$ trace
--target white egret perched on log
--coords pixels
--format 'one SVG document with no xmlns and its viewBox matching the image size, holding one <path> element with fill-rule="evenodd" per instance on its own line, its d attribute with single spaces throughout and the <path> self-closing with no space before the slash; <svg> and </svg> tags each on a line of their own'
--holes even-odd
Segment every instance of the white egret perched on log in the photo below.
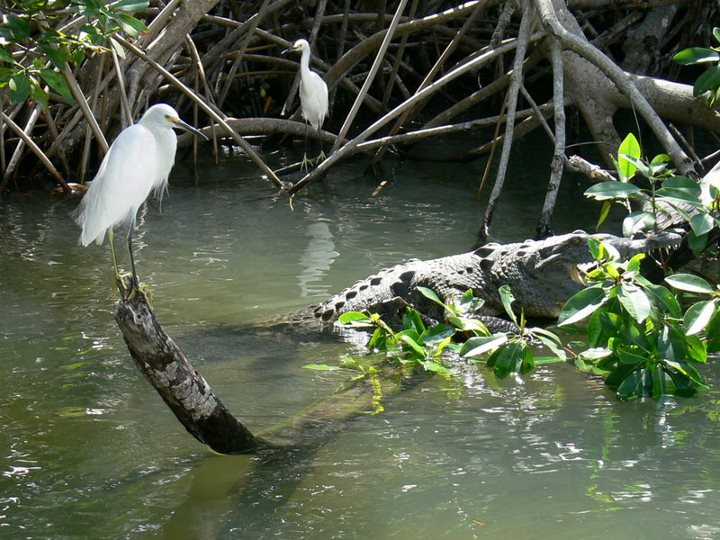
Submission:
<svg viewBox="0 0 720 540">
<path fill-rule="evenodd" d="M 315 129 L 319 131 L 328 113 L 329 106 L 328 99 L 328 89 L 326 83 L 318 73 L 310 70 L 309 65 L 311 53 L 308 41 L 304 39 L 298 39 L 291 48 L 282 52 L 301 51 L 300 70 L 300 79 L 299 90 L 302 116 L 305 120 L 306 128 L 308 122 Z M 305 150 L 301 167 L 307 168 L 307 164 L 313 161 L 307 158 L 307 133 L 305 133 Z M 315 160 L 323 160 L 325 156 L 321 146 L 320 153 Z"/>
<path fill-rule="evenodd" d="M 73 217 L 82 230 L 79 243 L 85 247 L 94 241 L 101 246 L 107 231 L 119 288 L 125 285 L 119 273 L 114 243 L 113 227 L 120 224 L 128 226 L 127 242 L 131 262 L 133 286 L 139 288 L 132 247 L 132 233 L 135 225 L 137 212 L 152 190 L 160 199 L 167 188 L 169 174 L 175 159 L 177 140 L 172 128 L 179 128 L 206 138 L 204 134 L 181 120 L 174 108 L 167 104 L 156 104 L 148 109 L 137 124 L 128 127 L 119 134 L 104 157 L 97 173 L 78 207 L 73 213 Z"/>
</svg>

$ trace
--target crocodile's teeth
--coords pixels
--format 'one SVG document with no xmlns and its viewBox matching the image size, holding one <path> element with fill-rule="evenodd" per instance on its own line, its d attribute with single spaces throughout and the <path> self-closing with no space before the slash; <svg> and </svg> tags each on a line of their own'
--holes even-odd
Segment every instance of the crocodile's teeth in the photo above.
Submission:
<svg viewBox="0 0 720 540">
<path fill-rule="evenodd" d="M 595 267 L 595 263 L 582 263 L 572 267 L 570 272 L 570 276 L 572 280 L 579 284 L 583 286 L 587 286 L 587 283 L 584 277 L 587 273 Z"/>
</svg>

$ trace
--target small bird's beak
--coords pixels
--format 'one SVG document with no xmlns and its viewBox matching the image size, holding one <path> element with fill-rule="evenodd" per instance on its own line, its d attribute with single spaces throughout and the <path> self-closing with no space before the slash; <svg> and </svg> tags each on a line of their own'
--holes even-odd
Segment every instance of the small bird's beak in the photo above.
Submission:
<svg viewBox="0 0 720 540">
<path fill-rule="evenodd" d="M 206 141 L 210 139 L 203 133 L 197 129 L 178 118 L 173 120 L 173 122 L 177 128 L 182 129 L 191 133 L 199 137 L 203 137 Z"/>
<path fill-rule="evenodd" d="M 299 50 L 297 49 L 293 46 L 293 47 L 288 48 L 282 51 L 281 54 L 282 55 Z"/>
</svg>

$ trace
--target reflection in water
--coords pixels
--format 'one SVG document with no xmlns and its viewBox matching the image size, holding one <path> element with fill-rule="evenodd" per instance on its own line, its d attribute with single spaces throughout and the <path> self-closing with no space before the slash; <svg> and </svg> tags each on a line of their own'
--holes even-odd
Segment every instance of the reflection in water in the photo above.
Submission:
<svg viewBox="0 0 720 540">
<path fill-rule="evenodd" d="M 323 284 L 323 280 L 338 254 L 335 250 L 332 232 L 327 221 L 311 222 L 306 227 L 306 234 L 309 239 L 307 246 L 300 256 L 299 262 L 303 269 L 298 277 L 298 283 L 303 297 L 329 293 L 329 287 Z"/>
</svg>

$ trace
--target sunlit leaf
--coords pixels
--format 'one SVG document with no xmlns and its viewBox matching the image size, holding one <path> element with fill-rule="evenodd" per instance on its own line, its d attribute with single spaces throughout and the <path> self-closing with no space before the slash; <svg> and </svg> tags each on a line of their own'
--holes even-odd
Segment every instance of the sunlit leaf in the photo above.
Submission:
<svg viewBox="0 0 720 540">
<path fill-rule="evenodd" d="M 685 331 L 687 335 L 694 335 L 704 330 L 717 310 L 717 301 L 709 300 L 695 303 L 687 309 L 684 318 Z"/>
<path fill-rule="evenodd" d="M 461 356 L 470 358 L 482 355 L 495 349 L 508 341 L 508 337 L 503 334 L 498 336 L 481 336 L 468 339 L 463 345 L 460 352 Z"/>
<path fill-rule="evenodd" d="M 618 294 L 618 298 L 623 306 L 632 317 L 639 323 L 643 323 L 649 315 L 651 310 L 651 303 L 646 293 L 641 288 L 634 284 L 623 283 Z"/>
<path fill-rule="evenodd" d="M 689 222 L 692 229 L 696 236 L 701 236 L 706 234 L 710 232 L 715 226 L 715 220 L 708 214 L 697 214 L 692 216 Z"/>
<path fill-rule="evenodd" d="M 563 326 L 577 323 L 590 315 L 607 301 L 605 293 L 600 286 L 594 286 L 583 290 L 577 293 L 570 298 L 563 307 L 558 320 L 558 326 Z"/>
<path fill-rule="evenodd" d="M 501 286 L 498 290 L 504 308 L 506 312 L 510 318 L 516 325 L 518 324 L 516 316 L 512 308 L 512 303 L 516 300 L 509 286 L 506 284 Z"/>
<path fill-rule="evenodd" d="M 585 196 L 591 198 L 602 201 L 611 199 L 626 198 L 632 197 L 642 193 L 642 190 L 638 187 L 632 184 L 617 182 L 602 182 L 592 186 L 585 191 Z"/>
<path fill-rule="evenodd" d="M 336 371 L 342 369 L 338 366 L 328 365 L 329 364 L 309 363 L 311 364 L 306 364 L 301 367 L 312 370 L 321 371 Z"/>
<path fill-rule="evenodd" d="M 713 292 L 714 290 L 707 281 L 700 277 L 691 274 L 679 273 L 666 277 L 665 281 L 675 288 L 683 291 L 709 294 Z"/>
<path fill-rule="evenodd" d="M 682 65 L 687 65 L 710 62 L 717 62 L 720 58 L 720 54 L 717 52 L 711 49 L 699 47 L 690 47 L 680 51 L 673 56 L 674 61 Z"/>
<path fill-rule="evenodd" d="M 618 151 L 617 167 L 620 178 L 622 182 L 625 182 L 634 175 L 637 169 L 636 165 L 626 158 L 629 157 L 639 159 L 641 156 L 641 151 L 639 143 L 633 133 L 629 133 L 619 146 Z"/>
</svg>

